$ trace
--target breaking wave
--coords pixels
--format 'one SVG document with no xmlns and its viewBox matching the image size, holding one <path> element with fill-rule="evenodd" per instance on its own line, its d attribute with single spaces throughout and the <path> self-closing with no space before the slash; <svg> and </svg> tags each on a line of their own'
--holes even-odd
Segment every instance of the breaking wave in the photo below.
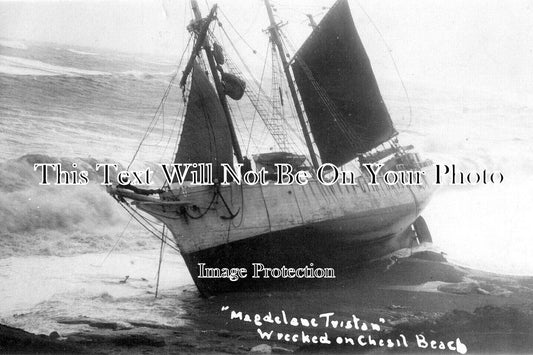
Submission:
<svg viewBox="0 0 533 355">
<path fill-rule="evenodd" d="M 99 54 L 97 53 L 88 52 L 72 49 L 67 49 L 67 51 L 68 51 L 75 54 L 85 55 L 94 56 Z"/>
<path fill-rule="evenodd" d="M 28 48 L 28 46 L 22 42 L 20 41 L 12 40 L 0 39 L 0 46 L 14 49 L 27 50 Z"/>
<path fill-rule="evenodd" d="M 10 56 L 0 55 L 0 73 L 14 75 L 50 76 L 56 76 L 60 75 L 67 76 L 84 76 L 107 75 L 112 75 L 109 73 L 100 71 L 88 70 L 56 65 L 51 64 L 36 60 Z"/>
<path fill-rule="evenodd" d="M 153 79 L 155 74 L 151 74 L 146 72 L 135 70 L 127 70 L 129 71 L 122 72 L 119 74 L 141 80 L 146 80 Z M 165 75 L 165 73 L 158 73 L 161 75 Z M 170 73 L 166 73 L 167 76 Z"/>
<path fill-rule="evenodd" d="M 122 76 L 127 78 L 131 78 L 139 80 L 148 80 L 160 77 L 168 78 L 175 73 L 171 71 L 165 72 L 152 72 L 137 70 L 131 70 L 115 72 L 111 72 L 95 70 L 83 69 L 73 67 L 61 66 L 52 64 L 37 60 L 11 56 L 0 55 L 0 74 L 6 74 L 16 76 L 55 76 L 78 77 L 114 76 Z M 97 54 L 85 53 L 87 55 L 95 55 Z M 83 53 L 78 51 L 77 53 Z"/>
<path fill-rule="evenodd" d="M 0 163 L 0 221 L 0 257 L 35 254 L 46 255 L 69 255 L 90 252 L 105 251 L 115 244 L 117 237 L 128 222 L 129 218 L 121 209 L 117 208 L 116 203 L 96 181 L 101 181 L 94 169 L 96 160 L 79 158 L 71 159 L 32 154 Z M 73 161 L 78 164 L 78 169 L 89 171 L 90 184 L 77 186 L 39 186 L 40 173 L 33 170 L 34 163 L 59 163 L 65 166 L 72 166 Z M 129 249 L 146 248 L 149 237 L 139 228 L 132 223 L 123 241 L 118 247 Z"/>
</svg>

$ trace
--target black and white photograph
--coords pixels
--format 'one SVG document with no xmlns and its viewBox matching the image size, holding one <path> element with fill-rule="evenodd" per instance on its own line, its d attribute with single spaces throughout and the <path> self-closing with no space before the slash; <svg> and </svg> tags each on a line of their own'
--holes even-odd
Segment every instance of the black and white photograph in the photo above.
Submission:
<svg viewBox="0 0 533 355">
<path fill-rule="evenodd" d="M 529 225 L 533 214 L 533 3 L 527 0 L 499 1 L 491 0 L 0 0 L 0 354 L 353 354 L 358 353 L 449 354 L 533 354 L 533 241 Z"/>
</svg>

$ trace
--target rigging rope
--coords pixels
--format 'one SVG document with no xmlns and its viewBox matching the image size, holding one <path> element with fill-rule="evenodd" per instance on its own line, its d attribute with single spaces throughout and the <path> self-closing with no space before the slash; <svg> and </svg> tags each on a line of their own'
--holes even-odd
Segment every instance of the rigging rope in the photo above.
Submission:
<svg viewBox="0 0 533 355">
<path fill-rule="evenodd" d="M 179 70 L 176 70 L 169 83 L 158 106 L 150 123 L 137 148 L 129 164 L 128 165 L 126 170 L 129 170 L 131 166 L 135 160 L 144 142 L 154 129 L 159 117 L 161 117 L 160 113 L 162 110 L 170 92 L 174 81 L 179 73 Z M 178 68 L 181 67 L 182 62 L 190 44 L 193 37 L 192 33 L 189 39 L 189 41 L 179 61 Z"/>
<path fill-rule="evenodd" d="M 312 73 L 304 61 L 300 58 L 297 52 L 293 59 L 298 62 L 302 68 L 307 78 L 312 85 L 325 107 L 333 118 L 333 120 L 350 144 L 356 149 L 358 149 L 357 142 L 366 142 L 365 138 L 356 135 L 349 126 L 345 118 L 338 110 L 334 102 L 332 102 L 328 94 L 326 93 L 324 88 L 317 82 Z M 290 47 L 294 47 L 283 31 L 279 31 L 284 42 L 288 43 Z"/>
<path fill-rule="evenodd" d="M 263 116 L 267 113 L 265 112 L 261 113 L 262 109 L 261 108 L 260 99 L 261 95 L 267 96 L 260 90 L 258 91 L 258 95 L 256 100 L 249 95 L 250 90 L 246 89 L 245 91 L 252 104 L 257 112 L 261 117 L 269 131 L 274 138 L 275 141 L 278 146 L 284 146 L 278 140 L 273 132 L 275 131 L 275 127 L 271 127 L 271 123 L 268 118 Z M 240 54 L 237 48 L 232 40 L 229 36 L 222 24 L 219 21 L 219 26 L 230 43 L 245 69 L 246 69 L 247 73 L 255 85 L 261 87 L 260 83 L 256 80 L 252 72 Z M 289 142 L 293 148 L 293 150 L 302 153 L 297 148 L 297 146 L 294 142 L 294 138 L 290 137 Z M 234 66 L 233 71 L 238 70 L 231 60 L 227 55 L 226 60 L 229 66 Z M 282 116 L 283 120 L 286 119 Z M 239 75 L 239 72 L 235 73 Z M 272 100 L 268 100 L 269 102 Z"/>
<path fill-rule="evenodd" d="M 127 213 L 134 219 L 138 222 L 149 232 L 159 240 L 163 239 L 158 235 L 158 234 L 151 230 L 144 224 L 139 220 L 138 216 L 144 220 L 149 224 L 150 224 L 141 214 L 134 210 L 128 205 L 127 204 L 127 208 L 124 203 L 119 200 L 119 205 L 126 210 Z M 166 240 L 165 239 L 165 244 L 166 244 L 174 250 L 180 253 L 179 249 L 175 245 L 171 244 Z M 151 224 L 150 227 L 154 228 Z"/>
<path fill-rule="evenodd" d="M 218 10 L 220 14 L 222 14 L 224 18 L 230 25 L 234 31 L 249 48 L 250 49 L 251 49 L 254 54 L 257 54 L 257 52 L 244 38 L 235 28 L 232 23 L 227 17 L 220 7 Z M 220 28 L 222 26 L 219 21 Z"/>
<path fill-rule="evenodd" d="M 119 235 L 115 243 L 102 260 L 98 267 L 101 267 L 118 245 L 124 235 L 124 234 L 126 230 L 130 224 L 133 218 L 131 216 L 129 220 L 127 223 L 120 234 Z"/>
<path fill-rule="evenodd" d="M 271 118 L 274 128 L 272 133 L 275 134 L 279 145 L 282 150 L 288 150 L 287 127 L 283 127 L 284 115 L 280 94 L 281 82 L 281 71 L 280 67 L 281 67 L 274 42 L 271 42 L 272 50 L 272 76 L 271 89 L 272 113 L 272 118 Z"/>
<path fill-rule="evenodd" d="M 175 136 L 174 133 L 175 132 L 179 122 L 179 119 L 176 119 L 173 125 L 170 133 L 168 137 L 167 142 L 163 151 L 161 155 L 161 160 L 162 160 L 168 148 L 173 137 Z M 179 110 L 177 116 L 178 117 L 182 117 L 184 113 L 185 107 L 185 105 L 182 105 Z M 178 137 L 175 139 L 179 140 L 179 135 L 175 135 Z"/>
<path fill-rule="evenodd" d="M 155 294 L 155 298 L 157 298 L 159 289 L 160 274 L 163 257 L 163 253 L 166 239 L 165 228 L 166 226 L 163 224 L 162 236 L 160 250 L 159 261 L 157 273 L 156 287 Z"/>
<path fill-rule="evenodd" d="M 267 43 L 267 51 L 266 49 L 267 54 L 266 54 L 263 66 L 261 77 L 259 84 L 259 89 L 257 95 L 259 100 L 260 92 L 261 92 L 264 78 L 268 55 L 268 51 L 270 47 L 270 43 Z M 248 155 L 250 143 L 252 140 L 253 127 L 255 122 L 255 119 L 257 115 L 257 110 L 254 110 L 254 113 L 250 130 L 250 134 L 248 139 L 248 143 L 246 151 L 246 155 Z"/>
</svg>

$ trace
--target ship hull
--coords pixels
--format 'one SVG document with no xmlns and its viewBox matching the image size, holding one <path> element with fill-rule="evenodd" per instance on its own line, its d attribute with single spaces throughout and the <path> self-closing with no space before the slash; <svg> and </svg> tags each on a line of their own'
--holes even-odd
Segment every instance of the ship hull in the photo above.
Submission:
<svg viewBox="0 0 533 355">
<path fill-rule="evenodd" d="M 295 288 L 308 286 L 318 282 L 332 284 L 344 278 L 367 261 L 413 244 L 414 232 L 409 228 L 395 234 L 388 234 L 388 230 L 373 231 L 375 236 L 370 239 L 360 235 L 342 233 L 342 224 L 359 223 L 357 218 L 336 223 L 332 221 L 316 226 L 304 226 L 265 234 L 183 255 L 185 261 L 197 287 L 204 297 L 224 292 L 243 291 L 295 290 Z M 206 268 L 218 270 L 239 268 L 247 270 L 245 277 L 232 280 L 227 277 L 207 277 Z M 301 278 L 294 274 L 280 272 L 279 270 L 302 269 L 307 268 L 310 273 L 301 272 Z M 406 217 L 404 224 L 409 224 L 412 218 Z M 264 269 L 278 269 L 273 271 Z M 199 265 L 203 265 L 202 271 Z"/>
<path fill-rule="evenodd" d="M 293 287 L 295 279 L 289 277 L 289 284 L 282 278 L 252 277 L 254 264 L 261 264 L 270 268 L 300 268 L 312 264 L 316 267 L 334 269 L 337 277 L 345 269 L 411 244 L 411 226 L 429 201 L 434 189 L 424 180 L 422 184 L 412 186 L 404 185 L 387 185 L 380 177 L 376 185 L 370 185 L 367 178 L 359 176 L 357 184 L 325 186 L 313 180 L 304 186 L 292 185 L 287 186 L 235 185 L 212 187 L 193 187 L 174 189 L 160 196 L 164 202 L 187 199 L 189 205 L 176 207 L 154 203 L 138 203 L 137 207 L 164 222 L 173 235 L 182 255 L 199 290 L 204 295 L 243 289 L 259 290 L 274 285 L 281 287 Z M 203 277 L 201 267 L 217 270 L 237 268 L 247 270 L 247 276 L 232 281 L 226 277 Z"/>
</svg>

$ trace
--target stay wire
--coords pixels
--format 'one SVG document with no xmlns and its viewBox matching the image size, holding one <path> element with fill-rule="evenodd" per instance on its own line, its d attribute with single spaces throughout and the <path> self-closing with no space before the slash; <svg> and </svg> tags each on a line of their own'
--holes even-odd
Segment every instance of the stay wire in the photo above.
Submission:
<svg viewBox="0 0 533 355">
<path fill-rule="evenodd" d="M 160 116 L 160 113 L 167 99 L 174 82 L 180 70 L 176 70 L 169 83 L 158 106 L 150 123 L 137 148 L 126 170 L 129 170 L 131 166 L 135 160 L 143 144 L 146 139 L 152 132 Z M 178 68 L 181 67 L 182 62 L 193 37 L 192 33 L 187 45 L 179 61 Z"/>
<path fill-rule="evenodd" d="M 227 21 L 234 31 L 250 50 L 255 54 L 257 54 L 257 52 L 235 28 L 232 23 L 225 14 L 220 7 L 218 10 L 222 15 L 226 21 Z"/>
<path fill-rule="evenodd" d="M 412 126 L 411 125 L 413 116 L 412 107 L 409 95 L 403 80 L 396 62 L 392 54 L 392 50 L 391 48 L 376 24 L 366 11 L 358 0 L 355 1 L 366 16 L 380 37 L 388 51 L 388 53 L 392 61 L 397 75 L 400 81 L 407 100 L 409 107 L 409 113 L 410 115 L 408 127 Z"/>
<path fill-rule="evenodd" d="M 237 48 L 235 44 L 225 29 L 223 25 L 219 22 L 219 27 L 223 33 L 230 43 L 234 51 L 237 55 L 240 61 L 246 70 L 249 76 L 255 85 L 259 87 L 258 96 L 257 100 L 259 101 L 262 93 L 262 79 L 260 83 L 256 80 L 251 70 L 241 55 Z M 296 150 L 298 150 L 297 146 L 291 136 L 290 143 L 294 148 Z M 268 59 L 268 53 L 270 45 L 270 41 L 267 45 L 267 54 L 264 59 Z M 282 117 L 282 120 L 286 123 L 289 128 L 291 126 L 287 122 L 285 117 Z M 270 128 L 266 122 L 265 123 L 267 130 L 270 132 Z M 234 31 L 237 30 L 233 27 Z M 255 106 L 253 102 L 251 104 Z M 247 149 L 249 149 L 249 144 Z M 231 21 L 230 24 L 231 26 Z"/>
<path fill-rule="evenodd" d="M 365 142 L 364 138 L 355 134 L 348 124 L 343 116 L 338 110 L 337 106 L 331 100 L 323 87 L 317 82 L 307 64 L 302 60 L 298 54 L 296 54 L 293 59 L 295 61 L 299 63 L 303 70 L 307 78 L 314 88 L 317 94 L 326 108 L 333 118 L 335 123 L 348 141 L 355 149 L 359 149 L 355 142 Z M 286 35 L 280 30 L 282 40 L 290 45 L 290 47 L 293 47 Z"/>
<path fill-rule="evenodd" d="M 131 215 L 130 218 L 126 225 L 125 226 L 122 231 L 119 235 L 115 243 L 102 260 L 99 265 L 96 266 L 101 267 L 105 262 L 118 245 L 122 239 L 125 233 L 125 232 L 133 219 L 133 218 Z"/>
<path fill-rule="evenodd" d="M 270 47 L 270 43 L 267 43 L 267 51 L 266 49 L 267 54 L 265 57 L 260 81 L 259 83 L 258 98 L 259 100 L 261 90 L 262 88 L 264 77 L 266 70 L 267 61 L 268 57 L 268 52 Z M 250 130 L 250 134 L 248 139 L 248 143 L 246 151 L 246 155 L 248 155 L 250 144 L 252 140 L 252 136 L 253 130 L 254 125 L 257 114 L 257 110 L 254 110 L 254 113 Z"/>
<path fill-rule="evenodd" d="M 130 208 L 131 209 L 126 208 L 123 203 L 120 203 L 121 207 L 124 208 L 129 215 L 138 222 L 150 233 L 157 239 L 161 241 L 162 238 L 156 233 L 148 228 L 148 227 L 139 220 L 135 214 L 136 214 L 140 217 L 146 220 L 146 219 L 142 217 L 139 213 Z M 166 244 L 174 250 L 180 253 L 179 249 L 175 246 L 171 244 L 167 241 L 165 241 Z"/>
</svg>

